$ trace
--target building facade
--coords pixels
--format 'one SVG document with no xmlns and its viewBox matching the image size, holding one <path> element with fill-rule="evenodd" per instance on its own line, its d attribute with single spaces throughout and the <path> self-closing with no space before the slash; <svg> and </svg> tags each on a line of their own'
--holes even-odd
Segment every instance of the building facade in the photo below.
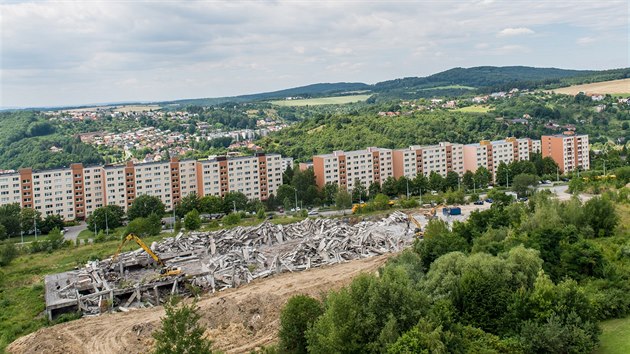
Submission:
<svg viewBox="0 0 630 354">
<path fill-rule="evenodd" d="M 222 196 L 229 192 L 242 192 L 250 199 L 266 200 L 270 194 L 275 194 L 282 181 L 282 161 L 280 155 L 259 153 L 254 156 L 230 158 L 218 157 L 200 161 L 188 160 L 180 161 L 174 158 L 170 161 L 136 164 L 95 166 L 85 167 L 81 164 L 73 164 L 68 168 L 40 171 L 34 171 L 28 167 L 17 172 L 0 175 L 0 205 L 18 203 L 23 207 L 33 208 L 44 215 L 59 214 L 66 220 L 85 219 L 98 208 L 108 205 L 118 205 L 126 211 L 138 195 L 149 195 L 159 197 L 167 208 L 171 209 L 184 197 L 194 192 L 201 196 L 208 195 Z"/>
<path fill-rule="evenodd" d="M 496 179 L 496 173 L 498 166 L 502 163 L 508 164 L 514 161 L 518 161 L 529 160 L 531 153 L 540 153 L 541 149 L 541 142 L 527 138 L 523 138 L 519 139 L 511 137 L 503 140 L 491 141 L 483 140 L 479 143 L 464 145 L 464 170 L 474 172 L 480 167 L 486 168 L 491 173 L 494 182 Z"/>
<path fill-rule="evenodd" d="M 398 149 L 394 150 L 372 147 L 365 150 L 349 151 L 334 151 L 333 153 L 313 156 L 312 165 L 315 173 L 317 185 L 321 188 L 327 183 L 334 183 L 350 192 L 357 177 L 366 187 L 371 183 L 376 182 L 381 183 L 388 177 L 399 178 L 403 176 L 413 178 L 420 174 L 427 177 L 434 172 L 446 177 L 447 173 L 452 171 L 461 176 L 467 171 L 475 172 L 479 167 L 486 167 L 492 174 L 494 179 L 498 165 L 502 162 L 508 164 L 513 161 L 528 160 L 533 152 L 541 152 L 541 141 L 525 138 L 519 139 L 511 137 L 503 140 L 491 141 L 481 141 L 480 143 L 467 145 L 444 142 L 429 146 L 419 146 L 415 145 L 405 149 Z M 303 169 L 308 167 L 305 163 Z"/>
<path fill-rule="evenodd" d="M 588 135 L 577 135 L 572 132 L 565 132 L 564 134 L 550 135 L 541 137 L 542 157 L 551 157 L 558 165 L 561 173 L 571 172 L 577 170 L 590 170 L 589 143 Z"/>
<path fill-rule="evenodd" d="M 421 174 L 427 177 L 434 172 L 446 177 L 447 173 L 453 171 L 461 175 L 464 173 L 464 152 L 462 144 L 452 144 L 447 142 L 443 142 L 437 145 L 427 146 L 411 146 L 406 149 L 393 150 L 393 157 L 394 177 L 397 178 L 404 176 L 408 178 L 414 178 L 418 175 Z"/>
<path fill-rule="evenodd" d="M 313 157 L 313 167 L 318 187 L 322 188 L 327 183 L 334 183 L 351 192 L 356 179 L 358 179 L 366 188 L 373 182 L 381 183 L 387 178 L 393 175 L 393 151 L 389 149 L 370 147 L 364 150 L 359 150 L 346 152 L 342 151 L 336 151 L 330 154 L 318 155 Z"/>
</svg>

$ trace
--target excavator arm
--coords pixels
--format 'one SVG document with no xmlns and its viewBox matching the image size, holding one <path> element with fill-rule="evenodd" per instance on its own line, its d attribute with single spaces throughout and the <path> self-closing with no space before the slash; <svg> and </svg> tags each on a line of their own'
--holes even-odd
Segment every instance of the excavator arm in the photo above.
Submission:
<svg viewBox="0 0 630 354">
<path fill-rule="evenodd" d="M 112 262 L 114 262 L 124 246 L 127 242 L 132 240 L 136 242 L 147 254 L 156 261 L 156 263 L 163 267 L 165 266 L 165 263 L 160 259 L 158 255 L 153 252 L 139 237 L 134 234 L 128 234 L 123 240 L 119 246 L 116 252 L 112 258 Z"/>
</svg>

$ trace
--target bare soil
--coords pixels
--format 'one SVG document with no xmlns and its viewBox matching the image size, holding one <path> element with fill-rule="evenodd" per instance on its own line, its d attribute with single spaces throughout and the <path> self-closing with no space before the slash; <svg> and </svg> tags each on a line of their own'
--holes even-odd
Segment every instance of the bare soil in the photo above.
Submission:
<svg viewBox="0 0 630 354">
<path fill-rule="evenodd" d="M 293 273 L 285 273 L 272 277 L 255 281 L 239 288 L 205 296 L 198 303 L 202 317 L 201 322 L 206 328 L 206 335 L 214 341 L 214 347 L 229 353 L 246 353 L 256 348 L 276 342 L 279 323 L 279 315 L 283 306 L 290 297 L 297 294 L 305 294 L 320 298 L 323 293 L 349 284 L 353 278 L 362 273 L 375 272 L 391 254 L 371 258 L 356 260 L 345 263 Z M 160 326 L 160 319 L 164 314 L 163 307 L 136 310 L 125 313 L 116 313 L 78 320 L 45 328 L 16 340 L 6 349 L 11 353 L 82 353 L 86 354 L 107 353 L 144 353 L 149 352 L 153 344 L 151 333 Z"/>
</svg>

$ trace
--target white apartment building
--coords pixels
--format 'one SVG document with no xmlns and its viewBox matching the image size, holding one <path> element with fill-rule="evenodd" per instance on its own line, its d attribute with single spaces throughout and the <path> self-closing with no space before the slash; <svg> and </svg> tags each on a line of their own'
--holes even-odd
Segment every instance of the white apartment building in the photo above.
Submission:
<svg viewBox="0 0 630 354">
<path fill-rule="evenodd" d="M 313 166 L 316 178 L 317 184 L 321 189 L 326 183 L 335 183 L 351 192 L 356 178 L 367 188 L 373 182 L 381 183 L 387 178 L 394 175 L 392 150 L 374 147 L 370 147 L 364 150 L 359 150 L 346 152 L 342 151 L 336 151 L 331 154 L 318 155 L 313 157 Z"/>
<path fill-rule="evenodd" d="M 474 172 L 480 167 L 485 167 L 492 175 L 494 181 L 496 177 L 496 171 L 501 162 L 508 164 L 514 161 L 529 160 L 532 152 L 540 152 L 540 142 L 527 138 L 518 139 L 511 137 L 503 140 L 490 141 L 484 140 L 479 143 L 464 145 L 464 170 Z"/>
<path fill-rule="evenodd" d="M 446 142 L 441 142 L 440 144 L 428 146 L 419 146 L 415 145 L 405 149 L 394 150 L 393 155 L 394 177 L 397 178 L 404 176 L 408 178 L 415 178 L 419 173 L 427 177 L 434 171 L 444 177 L 452 170 L 460 175 L 464 174 L 464 149 L 462 144 L 453 144 Z"/>
</svg>

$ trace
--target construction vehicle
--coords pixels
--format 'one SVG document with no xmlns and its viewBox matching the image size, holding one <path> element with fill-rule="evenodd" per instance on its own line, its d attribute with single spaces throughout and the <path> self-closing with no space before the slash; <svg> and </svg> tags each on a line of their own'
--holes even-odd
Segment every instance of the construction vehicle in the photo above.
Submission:
<svg viewBox="0 0 630 354">
<path fill-rule="evenodd" d="M 416 227 L 414 231 L 414 233 L 415 237 L 419 238 L 423 238 L 424 237 L 424 233 L 422 230 L 422 226 L 413 215 L 411 212 L 408 212 L 407 215 L 409 220 L 411 220 Z"/>
<path fill-rule="evenodd" d="M 111 263 L 113 264 L 120 253 L 125 244 L 129 241 L 133 240 L 158 264 L 161 268 L 160 272 L 161 276 L 166 276 L 179 275 L 183 271 L 178 267 L 167 266 L 161 258 L 154 252 L 143 242 L 141 238 L 134 234 L 128 234 L 123 240 L 115 253 L 112 257 Z"/>
<path fill-rule="evenodd" d="M 436 217 L 437 211 L 440 208 L 447 207 L 447 206 L 443 204 L 439 204 L 435 206 L 427 213 L 425 213 L 425 217 L 428 219 L 432 219 Z"/>
</svg>

